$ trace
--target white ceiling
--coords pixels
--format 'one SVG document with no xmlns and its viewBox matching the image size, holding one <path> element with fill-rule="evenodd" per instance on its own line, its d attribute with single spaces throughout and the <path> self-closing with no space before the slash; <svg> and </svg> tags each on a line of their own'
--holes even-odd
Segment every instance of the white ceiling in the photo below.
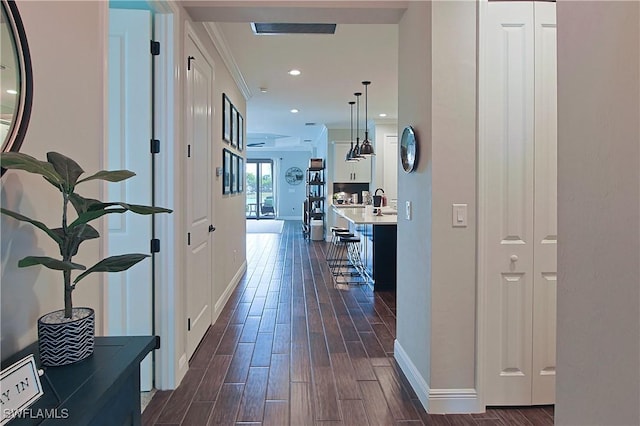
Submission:
<svg viewBox="0 0 640 426">
<path fill-rule="evenodd" d="M 218 43 L 222 42 L 238 73 L 237 77 L 248 98 L 246 115 L 247 143 L 265 142 L 263 148 L 292 149 L 303 149 L 315 143 L 325 128 L 350 128 L 350 109 L 348 102 L 355 99 L 354 92 L 364 92 L 362 81 L 369 80 L 368 119 L 389 121 L 397 118 L 397 102 L 398 22 L 406 7 L 406 1 L 341 1 L 337 2 L 311 1 L 237 1 L 190 1 L 182 3 L 195 21 L 214 22 L 209 29 L 218 36 Z M 250 25 L 251 21 L 262 22 L 295 22 L 338 23 L 336 33 L 332 35 L 254 35 Z M 364 127 L 364 95 L 360 99 L 360 128 Z M 301 76 L 293 77 L 287 73 L 293 68 L 301 70 Z M 386 119 L 378 118 L 379 113 L 387 113 Z M 294 108 L 300 110 L 296 115 L 289 111 Z M 259 88 L 266 88 L 268 92 L 262 93 Z"/>
</svg>

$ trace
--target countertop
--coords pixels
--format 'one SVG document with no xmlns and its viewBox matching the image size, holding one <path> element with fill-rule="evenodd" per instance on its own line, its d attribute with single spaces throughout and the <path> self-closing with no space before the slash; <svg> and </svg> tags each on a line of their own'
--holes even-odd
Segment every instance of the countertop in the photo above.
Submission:
<svg viewBox="0 0 640 426">
<path fill-rule="evenodd" d="M 343 217 L 350 222 L 356 225 L 372 224 L 373 225 L 397 225 L 397 214 L 385 214 L 378 216 L 367 212 L 368 210 L 361 207 L 339 207 L 334 205 L 334 211 L 339 215 Z M 392 211 L 391 207 L 384 207 L 383 210 Z"/>
<path fill-rule="evenodd" d="M 354 204 L 350 203 L 344 204 L 338 204 L 334 202 L 332 205 L 333 207 L 341 209 L 348 208 L 363 208 L 366 206 L 363 204 Z"/>
</svg>

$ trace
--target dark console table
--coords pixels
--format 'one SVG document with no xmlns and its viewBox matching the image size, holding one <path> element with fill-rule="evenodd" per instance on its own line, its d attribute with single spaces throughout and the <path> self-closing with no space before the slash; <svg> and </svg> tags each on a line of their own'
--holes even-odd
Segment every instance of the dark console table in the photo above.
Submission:
<svg viewBox="0 0 640 426">
<path fill-rule="evenodd" d="M 16 418 L 7 425 L 45 425 L 104 426 L 141 425 L 140 398 L 140 363 L 149 352 L 160 347 L 160 339 L 156 336 L 128 336 L 126 337 L 95 337 L 95 353 L 84 361 L 61 367 L 46 367 L 44 375 L 40 377 L 44 393 L 30 408 L 31 418 Z M 36 364 L 40 366 L 37 343 L 34 343 L 2 363 L 3 369 L 20 359 L 30 354 L 35 354 Z M 36 415 L 43 412 L 54 413 L 56 418 L 43 418 Z"/>
</svg>

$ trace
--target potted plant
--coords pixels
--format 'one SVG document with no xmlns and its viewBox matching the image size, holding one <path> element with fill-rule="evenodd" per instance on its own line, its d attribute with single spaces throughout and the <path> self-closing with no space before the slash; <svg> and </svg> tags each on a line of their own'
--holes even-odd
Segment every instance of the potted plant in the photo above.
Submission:
<svg viewBox="0 0 640 426">
<path fill-rule="evenodd" d="M 61 154 L 54 152 L 47 153 L 47 161 L 42 161 L 23 153 L 9 152 L 0 155 L 0 166 L 7 169 L 16 169 L 42 175 L 44 179 L 60 191 L 62 196 L 61 227 L 51 228 L 41 222 L 5 208 L 0 208 L 0 212 L 17 220 L 30 223 L 45 233 L 59 245 L 61 259 L 45 256 L 27 256 L 19 261 L 18 267 L 26 267 L 40 265 L 62 272 L 64 289 L 64 309 L 46 314 L 38 320 L 38 337 L 41 362 L 48 366 L 58 366 L 80 361 L 93 353 L 94 343 L 94 312 L 92 308 L 73 307 L 72 293 L 82 279 L 94 272 L 117 272 L 126 270 L 150 255 L 135 253 L 111 256 L 101 260 L 89 268 L 72 261 L 82 243 L 87 240 L 99 238 L 99 232 L 88 223 L 107 214 L 119 214 L 130 212 L 146 215 L 157 213 L 171 213 L 170 209 L 117 202 L 105 202 L 83 197 L 76 192 L 77 186 L 87 181 L 100 180 L 119 183 L 136 175 L 128 170 L 101 171 L 80 179 L 84 171 L 75 161 Z M 74 217 L 69 216 L 69 204 L 75 211 Z M 72 281 L 72 271 L 84 271 L 78 274 Z"/>
</svg>

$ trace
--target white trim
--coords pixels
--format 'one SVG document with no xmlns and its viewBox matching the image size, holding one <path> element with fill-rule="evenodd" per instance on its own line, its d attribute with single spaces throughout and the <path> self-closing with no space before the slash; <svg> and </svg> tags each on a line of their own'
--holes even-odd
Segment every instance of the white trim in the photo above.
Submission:
<svg viewBox="0 0 640 426">
<path fill-rule="evenodd" d="M 230 297 L 234 289 L 235 289 L 245 273 L 247 269 L 247 261 L 245 260 L 226 288 L 225 290 L 216 303 L 214 308 L 215 308 L 214 314 L 215 318 L 213 321 L 215 323 L 220 313 L 226 304 Z"/>
<path fill-rule="evenodd" d="M 162 53 L 157 58 L 155 73 L 155 90 L 156 136 L 162 143 L 161 153 L 156 160 L 156 205 L 175 209 L 176 202 L 174 190 L 175 174 L 175 150 L 174 137 L 175 89 L 178 83 L 178 75 L 174 72 L 175 58 L 175 39 L 177 20 L 174 12 L 154 14 L 154 38 L 161 43 Z M 155 372 L 156 376 L 155 386 L 159 389 L 174 389 L 187 371 L 180 373 L 180 367 L 176 361 L 176 336 L 177 320 L 176 311 L 178 300 L 175 296 L 177 291 L 176 284 L 178 280 L 176 265 L 177 255 L 175 241 L 176 224 L 180 220 L 179 213 L 174 211 L 172 215 L 156 215 L 156 237 L 164 241 L 162 249 L 156 256 L 156 298 L 155 302 L 156 334 L 161 336 L 161 347 L 156 352 Z"/>
<path fill-rule="evenodd" d="M 485 412 L 485 408 L 480 405 L 476 389 L 470 388 L 463 388 L 459 389 L 429 389 L 429 414 L 456 414 L 479 413 Z"/>
<path fill-rule="evenodd" d="M 100 43 L 103 50 L 103 55 L 101 67 L 102 73 L 103 109 L 102 113 L 103 133 L 103 146 L 101 162 L 103 169 L 108 169 L 108 164 L 109 136 L 108 132 L 109 122 L 109 98 L 108 94 L 109 86 L 109 8 L 106 1 L 100 9 L 99 13 L 100 25 L 102 25 L 103 30 L 100 35 Z M 102 321 L 96 321 L 95 335 L 107 335 L 108 331 L 109 315 L 108 288 L 106 284 L 106 274 L 98 274 L 101 289 L 99 292 L 101 300 L 98 302 L 102 308 Z M 101 243 L 99 249 L 99 258 L 103 259 L 108 251 L 108 223 L 106 219 L 102 219 L 97 223 L 101 224 L 99 234 L 107 236 L 106 238 L 101 238 Z M 108 192 L 108 181 L 103 181 L 99 188 L 99 199 L 104 200 Z"/>
<path fill-rule="evenodd" d="M 240 91 L 246 100 L 249 100 L 253 95 L 245 80 L 243 75 L 234 58 L 229 48 L 223 33 L 215 22 L 202 23 L 227 68 Z"/>
<path fill-rule="evenodd" d="M 485 408 L 479 402 L 478 395 L 476 389 L 471 388 L 451 389 L 431 389 L 399 342 L 395 339 L 394 346 L 394 356 L 400 368 L 405 375 L 426 411 L 431 414 L 455 414 L 478 413 L 484 412 Z"/>
<path fill-rule="evenodd" d="M 400 367 L 400 368 L 407 378 L 418 398 L 427 412 L 428 412 L 429 403 L 428 399 L 429 393 L 429 386 L 421 375 L 416 367 L 397 339 L 394 342 L 394 357 Z"/>
</svg>

